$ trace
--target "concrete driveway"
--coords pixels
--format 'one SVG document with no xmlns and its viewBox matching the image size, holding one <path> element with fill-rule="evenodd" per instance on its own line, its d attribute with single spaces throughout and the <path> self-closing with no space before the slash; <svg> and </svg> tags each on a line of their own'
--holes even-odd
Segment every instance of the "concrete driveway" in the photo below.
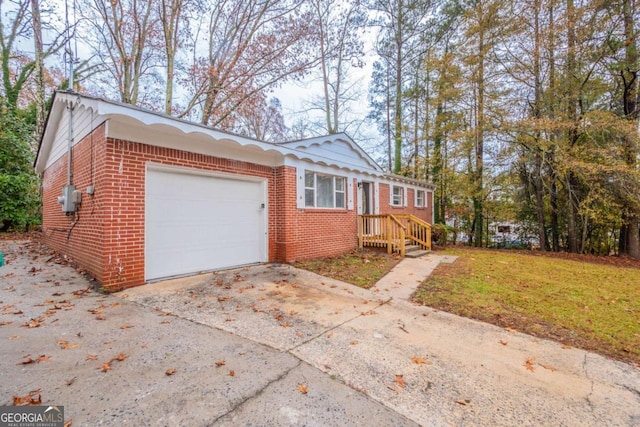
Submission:
<svg viewBox="0 0 640 427">
<path fill-rule="evenodd" d="M 49 257 L 17 248 L 12 251 L 17 257 L 0 270 L 3 306 L 11 306 L 0 318 L 13 323 L 0 326 L 2 391 L 2 403 L 10 403 L 12 397 L 41 387 L 43 402 L 63 404 L 68 418 L 74 418 L 74 425 L 139 425 L 477 425 L 640 426 L 640 369 L 591 353 L 426 308 L 388 297 L 389 293 L 364 290 L 285 265 L 259 266 L 151 284 L 108 297 L 91 291 L 74 296 L 73 291 L 87 289 L 87 282 L 67 267 L 44 261 Z M 37 329 L 19 326 L 49 309 L 55 310 Z M 25 354 L 50 356 L 50 360 L 26 365 L 15 365 Z M 79 346 L 65 350 L 57 341 L 61 338 Z M 109 372 L 102 372 L 101 365 L 112 359 Z M 176 369 L 176 374 L 165 376 L 166 369 Z M 116 359 L 121 352 L 127 356 L 122 363 Z M 99 355 L 95 361 L 86 356 L 90 354 Z"/>
</svg>

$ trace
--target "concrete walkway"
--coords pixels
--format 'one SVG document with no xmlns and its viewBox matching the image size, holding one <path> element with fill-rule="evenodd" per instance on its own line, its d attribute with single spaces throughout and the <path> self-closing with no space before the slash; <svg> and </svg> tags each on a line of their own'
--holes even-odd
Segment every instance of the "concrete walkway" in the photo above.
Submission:
<svg viewBox="0 0 640 427">
<path fill-rule="evenodd" d="M 397 300 L 409 300 L 411 296 L 415 291 L 420 283 L 424 281 L 440 263 L 452 264 L 457 258 L 457 256 L 447 255 L 438 255 L 432 253 L 418 258 L 404 258 L 386 275 L 372 287 L 372 291 L 385 295 Z"/>
</svg>

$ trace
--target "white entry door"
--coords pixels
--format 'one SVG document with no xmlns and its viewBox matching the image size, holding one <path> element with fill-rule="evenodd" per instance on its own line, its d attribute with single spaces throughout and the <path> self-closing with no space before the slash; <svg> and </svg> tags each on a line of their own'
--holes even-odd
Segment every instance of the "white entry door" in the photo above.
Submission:
<svg viewBox="0 0 640 427">
<path fill-rule="evenodd" d="M 266 180 L 241 177 L 204 174 L 198 171 L 182 169 L 175 170 L 149 166 L 146 177 L 145 248 L 145 280 L 152 280 L 267 261 L 267 233 Z"/>
</svg>

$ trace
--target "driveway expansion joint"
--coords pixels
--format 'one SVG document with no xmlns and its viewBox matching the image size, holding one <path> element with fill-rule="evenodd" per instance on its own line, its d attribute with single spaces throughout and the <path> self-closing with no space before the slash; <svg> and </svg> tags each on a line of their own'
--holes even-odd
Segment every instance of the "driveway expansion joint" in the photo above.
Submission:
<svg viewBox="0 0 640 427">
<path fill-rule="evenodd" d="M 252 394 L 244 398 L 233 404 L 231 409 L 218 417 L 212 421 L 211 425 L 215 425 L 219 421 L 230 415 L 234 412 L 242 407 L 246 403 L 250 402 L 255 399 L 262 395 L 266 389 L 268 389 L 272 385 L 277 383 L 285 378 L 293 371 L 301 366 L 303 362 L 299 358 L 298 361 L 295 365 L 289 368 L 284 370 L 282 373 L 272 380 L 268 382 L 262 387 L 258 389 Z"/>
</svg>

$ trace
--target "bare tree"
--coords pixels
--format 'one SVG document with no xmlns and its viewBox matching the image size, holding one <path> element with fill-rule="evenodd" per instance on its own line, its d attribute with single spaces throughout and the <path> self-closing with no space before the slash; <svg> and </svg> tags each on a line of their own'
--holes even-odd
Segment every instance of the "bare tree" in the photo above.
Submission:
<svg viewBox="0 0 640 427">
<path fill-rule="evenodd" d="M 159 63 L 160 37 L 159 19 L 153 10 L 153 0 L 127 0 L 106 2 L 101 0 L 86 0 L 83 12 L 87 22 L 93 27 L 84 30 L 90 35 L 89 40 L 103 72 L 107 73 L 117 85 L 121 102 L 132 104 L 139 104 L 143 80 L 148 77 L 152 77 L 154 69 Z M 153 93 L 153 88 L 148 91 Z"/>
<path fill-rule="evenodd" d="M 206 56 L 194 54 L 193 63 L 184 82 L 189 95 L 189 101 L 181 116 L 191 115 L 194 109 L 199 109 L 201 123 L 217 127 L 232 116 L 233 112 L 253 97 L 290 79 L 305 73 L 314 62 L 309 42 L 310 20 L 300 3 L 289 0 L 250 0 L 239 2 L 232 0 L 221 0 L 208 3 L 205 8 L 210 11 L 202 24 L 204 34 L 195 33 L 195 37 L 198 42 L 194 51 L 205 50 Z"/>
<path fill-rule="evenodd" d="M 359 0 L 348 2 L 337 0 L 310 0 L 316 19 L 316 35 L 323 93 L 322 108 L 325 119 L 325 131 L 331 135 L 347 129 L 342 121 L 348 108 L 348 103 L 355 100 L 351 93 L 355 83 L 349 81 L 349 68 L 362 66 L 363 48 L 363 43 L 360 32 L 366 24 L 367 20 L 366 11 L 362 6 Z"/>
</svg>

